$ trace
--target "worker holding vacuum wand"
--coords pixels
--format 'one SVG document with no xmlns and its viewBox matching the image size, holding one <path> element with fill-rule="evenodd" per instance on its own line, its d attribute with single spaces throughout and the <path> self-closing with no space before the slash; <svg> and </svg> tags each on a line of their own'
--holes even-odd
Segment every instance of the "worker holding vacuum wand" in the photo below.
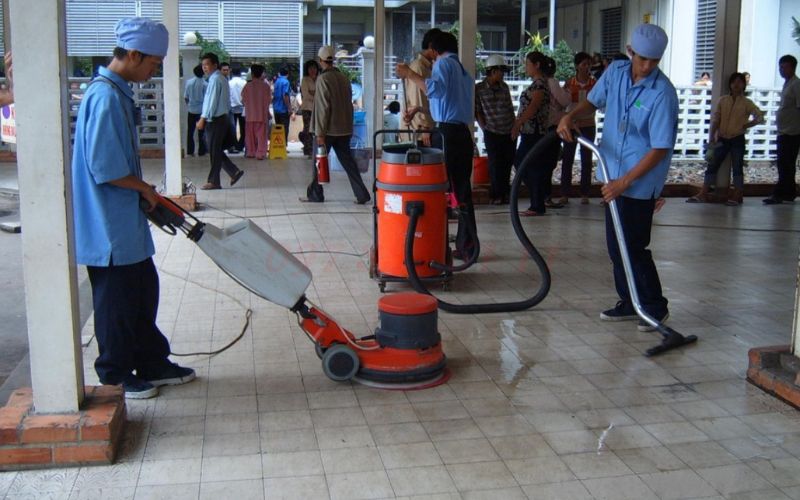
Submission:
<svg viewBox="0 0 800 500">
<path fill-rule="evenodd" d="M 563 140 L 574 141 L 575 117 L 583 116 L 597 109 L 604 109 L 605 120 L 599 149 L 608 167 L 608 179 L 603 178 L 602 196 L 606 204 L 615 201 L 630 260 L 630 268 L 641 308 L 660 324 L 668 318 L 668 301 L 663 295 L 658 273 L 649 248 L 653 215 L 666 179 L 676 139 L 679 107 L 676 90 L 668 78 L 659 70 L 658 65 L 668 43 L 668 37 L 660 27 L 650 24 L 641 24 L 634 30 L 628 50 L 630 60 L 615 61 L 602 76 L 584 101 L 565 116 L 558 125 L 557 133 Z M 623 321 L 639 319 L 629 290 L 621 254 L 612 219 L 611 206 L 606 206 L 606 237 L 608 250 L 613 266 L 615 286 L 620 299 L 614 307 L 599 314 L 603 321 Z M 684 337 L 668 328 L 658 328 L 664 337 L 658 353 L 687 343 Z M 641 331 L 654 331 L 656 327 L 642 318 L 637 328 Z"/>
</svg>

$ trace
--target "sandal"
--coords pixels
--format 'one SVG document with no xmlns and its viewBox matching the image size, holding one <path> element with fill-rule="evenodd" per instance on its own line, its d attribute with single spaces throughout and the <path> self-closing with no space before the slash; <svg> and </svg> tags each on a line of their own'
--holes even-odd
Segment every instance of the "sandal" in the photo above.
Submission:
<svg viewBox="0 0 800 500">
<path fill-rule="evenodd" d="M 519 214 L 520 216 L 525 217 L 543 216 L 545 214 L 529 209 L 524 211 Z"/>
<path fill-rule="evenodd" d="M 564 205 L 553 200 L 549 198 L 545 201 L 545 207 L 550 208 L 556 209 L 563 208 Z"/>
<path fill-rule="evenodd" d="M 710 202 L 708 196 L 708 194 L 704 192 L 699 192 L 697 194 L 686 199 L 686 203 L 708 203 Z"/>
</svg>

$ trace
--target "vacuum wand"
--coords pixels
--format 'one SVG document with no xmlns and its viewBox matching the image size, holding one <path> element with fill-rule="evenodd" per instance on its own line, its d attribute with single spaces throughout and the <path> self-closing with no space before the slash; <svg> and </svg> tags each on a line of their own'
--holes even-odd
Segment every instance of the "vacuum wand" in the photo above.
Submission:
<svg viewBox="0 0 800 500">
<path fill-rule="evenodd" d="M 693 335 L 685 336 L 660 322 L 647 313 L 641 305 L 633 271 L 616 200 L 611 200 L 608 206 L 611 215 L 629 292 L 634 309 L 638 316 L 647 323 L 658 330 L 663 336 L 662 343 L 647 350 L 645 354 L 649 357 L 657 355 L 683 345 L 696 342 L 697 337 Z M 605 161 L 599 149 L 593 142 L 581 136 L 577 136 L 577 141 L 592 152 L 598 158 L 598 166 L 603 181 L 607 183 L 610 179 Z"/>
</svg>

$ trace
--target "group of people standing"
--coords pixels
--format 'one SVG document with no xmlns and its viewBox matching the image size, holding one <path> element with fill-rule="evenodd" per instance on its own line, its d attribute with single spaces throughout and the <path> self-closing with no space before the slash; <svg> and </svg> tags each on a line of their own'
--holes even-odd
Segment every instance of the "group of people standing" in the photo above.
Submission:
<svg viewBox="0 0 800 500">
<path fill-rule="evenodd" d="M 187 155 L 195 155 L 195 130 L 198 137 L 198 156 L 210 155 L 211 168 L 206 184 L 200 188 L 206 190 L 221 189 L 220 171 L 225 170 L 230 177 L 232 187 L 245 173 L 234 164 L 227 155 L 244 152 L 244 157 L 265 160 L 267 153 L 271 118 L 270 105 L 274 113 L 276 123 L 284 126 L 284 138 L 288 139 L 290 111 L 290 85 L 288 79 L 288 69 L 282 67 L 273 86 L 266 79 L 266 67 L 257 63 L 250 67 L 250 80 L 246 80 L 235 71 L 232 76 L 230 64 L 220 61 L 215 53 L 202 54 L 201 64 L 193 68 L 194 77 L 187 81 L 183 98 L 187 104 Z"/>
<path fill-rule="evenodd" d="M 555 78 L 556 66 L 555 60 L 535 50 L 526 56 L 525 72 L 533 80 L 520 96 L 519 108 L 515 117 L 510 89 L 504 81 L 504 75 L 509 69 L 501 56 L 490 56 L 487 60 L 486 78 L 475 87 L 475 101 L 476 119 L 483 132 L 488 157 L 491 183 L 491 203 L 497 205 L 508 204 L 510 174 L 512 165 L 519 169 L 527 154 L 548 132 L 552 132 L 566 111 L 586 99 L 596 81 L 589 72 L 591 56 L 583 52 L 575 55 L 576 76 L 570 79 L 561 87 Z M 574 142 L 565 144 L 562 160 L 561 199 L 555 200 L 551 197 L 553 172 L 559 159 L 560 141 L 554 139 L 541 157 L 542 161 L 533 162 L 525 173 L 524 181 L 529 191 L 531 200 L 530 207 L 520 214 L 526 216 L 544 215 L 547 208 L 561 208 L 571 195 L 572 165 L 576 147 Z M 592 164 L 591 152 L 582 147 L 581 189 L 582 203 L 588 203 Z M 595 136 L 594 111 L 577 118 L 576 124 L 584 136 L 593 140 Z"/>
</svg>

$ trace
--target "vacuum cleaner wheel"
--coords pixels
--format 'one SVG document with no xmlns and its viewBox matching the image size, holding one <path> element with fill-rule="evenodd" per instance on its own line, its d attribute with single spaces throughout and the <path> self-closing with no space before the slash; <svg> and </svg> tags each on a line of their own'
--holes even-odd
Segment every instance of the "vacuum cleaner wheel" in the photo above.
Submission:
<svg viewBox="0 0 800 500">
<path fill-rule="evenodd" d="M 322 365 L 323 371 L 328 378 L 335 381 L 344 381 L 349 380 L 358 372 L 360 365 L 359 359 L 356 353 L 348 346 L 341 344 L 337 344 L 327 349 L 322 356 Z"/>
</svg>

